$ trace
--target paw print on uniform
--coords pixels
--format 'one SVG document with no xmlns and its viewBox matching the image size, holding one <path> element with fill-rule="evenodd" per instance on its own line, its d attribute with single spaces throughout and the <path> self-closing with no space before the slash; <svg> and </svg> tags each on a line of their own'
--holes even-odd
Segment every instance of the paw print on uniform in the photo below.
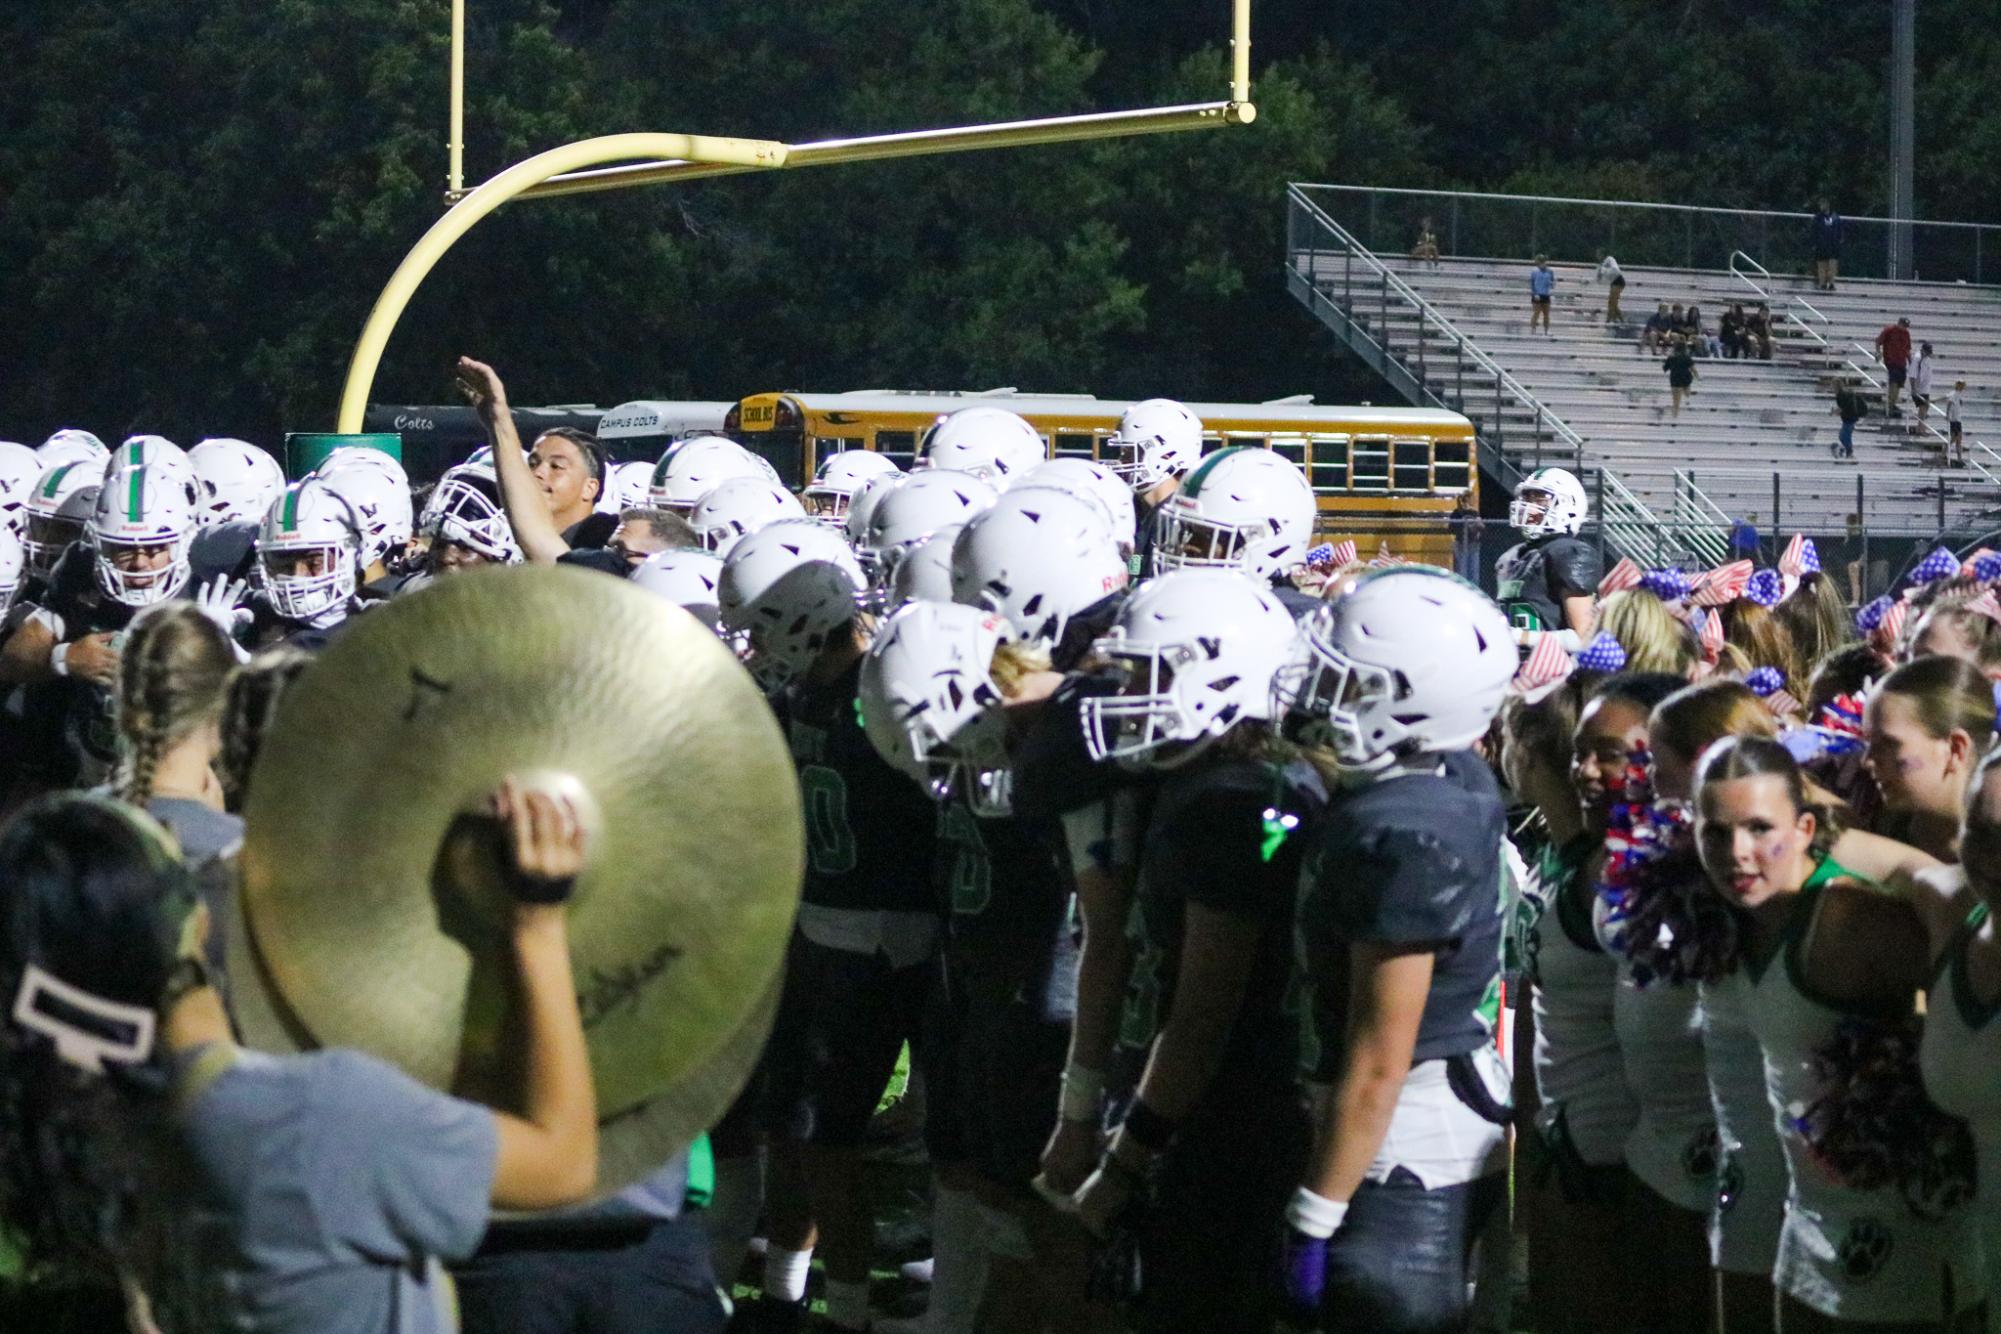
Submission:
<svg viewBox="0 0 2001 1334">
<path fill-rule="evenodd" d="M 1695 1133 L 1685 1142 L 1681 1154 L 1681 1168 L 1690 1179 L 1697 1182 L 1710 1182 L 1715 1179 L 1721 1155 L 1720 1141 L 1716 1127 L 1710 1126 Z"/>
<path fill-rule="evenodd" d="M 1837 1260 L 1845 1276 L 1854 1283 L 1865 1283 L 1879 1274 L 1889 1261 L 1893 1250 L 1893 1238 L 1889 1228 L 1878 1220 L 1864 1217 L 1853 1222 L 1837 1249 Z"/>
</svg>

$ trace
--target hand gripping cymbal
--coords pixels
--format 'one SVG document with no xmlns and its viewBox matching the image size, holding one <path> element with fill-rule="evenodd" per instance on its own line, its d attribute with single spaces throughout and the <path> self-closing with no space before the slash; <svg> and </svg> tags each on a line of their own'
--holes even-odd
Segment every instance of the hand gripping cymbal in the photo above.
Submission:
<svg viewBox="0 0 2001 1334">
<path fill-rule="evenodd" d="M 300 1040 L 372 1051 L 432 1086 L 492 1098 L 502 1090 L 507 977 L 506 901 L 494 873 L 490 825 L 480 816 L 487 796 L 508 773 L 577 794 L 592 833 L 588 863 L 568 908 L 573 964 L 602 1120 L 608 1125 L 666 1105 L 682 1142 L 720 1116 L 756 1058 L 797 904 L 804 848 L 797 784 L 783 738 L 753 683 L 726 648 L 691 616 L 637 588 L 592 572 L 519 566 L 456 575 L 356 619 L 287 694 L 253 775 L 241 861 L 244 958 L 231 970 L 256 976 Z"/>
</svg>

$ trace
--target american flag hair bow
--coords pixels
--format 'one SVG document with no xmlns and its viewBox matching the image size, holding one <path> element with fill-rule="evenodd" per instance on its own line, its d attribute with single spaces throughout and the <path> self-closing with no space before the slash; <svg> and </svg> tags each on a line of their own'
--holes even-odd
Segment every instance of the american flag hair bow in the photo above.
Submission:
<svg viewBox="0 0 2001 1334">
<path fill-rule="evenodd" d="M 1997 598 L 1996 592 L 1992 588 L 1984 590 L 1977 596 L 1963 604 L 1963 610 L 1989 619 L 2001 625 L 2001 598 Z"/>
<path fill-rule="evenodd" d="M 1704 662 L 1713 665 L 1718 662 L 1725 639 L 1719 614 L 1712 610 L 1698 609 L 1691 614 L 1689 623 L 1696 633 Z"/>
<path fill-rule="evenodd" d="M 1900 640 L 1910 611 L 1910 602 L 1899 599 L 1887 608 L 1868 637 L 1881 651 L 1894 652 Z"/>
<path fill-rule="evenodd" d="M 1953 577 L 1960 573 L 1961 563 L 1948 548 L 1940 546 L 1927 555 L 1912 571 L 1910 583 L 1914 586 L 1928 584 L 1939 580 Z"/>
<path fill-rule="evenodd" d="M 1962 565 L 1961 574 L 1985 581 L 2001 579 L 2001 554 L 1986 548 L 1981 548 L 1973 553 Z"/>
<path fill-rule="evenodd" d="M 1527 657 L 1520 665 L 1510 685 L 1510 689 L 1529 703 L 1536 703 L 1546 697 L 1571 676 L 1575 667 L 1575 662 L 1553 634 L 1537 636 Z"/>
<path fill-rule="evenodd" d="M 1628 656 L 1621 642 L 1608 632 L 1600 631 L 1585 647 L 1577 657 L 1577 666 L 1584 670 L 1609 674 L 1619 672 L 1627 666 Z"/>
<path fill-rule="evenodd" d="M 1304 564 L 1311 569 L 1323 570 L 1333 568 L 1334 564 L 1333 560 L 1334 548 L 1331 543 L 1321 543 L 1310 548 L 1306 554 Z"/>
<path fill-rule="evenodd" d="M 1777 717 L 1797 716 L 1802 710 L 1800 702 L 1784 688 L 1784 674 L 1776 668 L 1766 666 L 1753 669 L 1745 678 L 1744 684 L 1766 704 L 1769 710 Z"/>
<path fill-rule="evenodd" d="M 1738 560 L 1699 574 L 1691 582 L 1691 599 L 1697 606 L 1708 607 L 1722 606 L 1738 598 L 1751 577 L 1755 566 L 1750 560 Z"/>
<path fill-rule="evenodd" d="M 1597 594 L 1600 599 L 1634 587 L 1642 583 L 1642 571 L 1631 559 L 1622 556 L 1597 586 Z"/>
<path fill-rule="evenodd" d="M 1358 558 L 1356 544 L 1353 539 L 1346 539 L 1332 545 L 1330 559 L 1335 569 L 1356 563 Z"/>
<path fill-rule="evenodd" d="M 1786 593 L 1780 571 L 1767 569 L 1757 571 L 1747 580 L 1742 593 L 1743 598 L 1768 609 L 1776 607 L 1783 599 Z"/>
<path fill-rule="evenodd" d="M 1802 534 L 1797 534 L 1790 539 L 1778 562 L 1778 571 L 1797 580 L 1809 573 L 1821 574 L 1822 568 L 1815 544 L 1812 539 Z"/>
<path fill-rule="evenodd" d="M 1640 586 L 1664 602 L 1677 602 L 1687 597 L 1690 586 L 1689 578 L 1680 570 L 1673 567 L 1647 571 L 1640 581 Z"/>
<path fill-rule="evenodd" d="M 1855 614 L 1854 621 L 1858 633 L 1868 635 L 1880 625 L 1893 603 L 1893 599 L 1887 595 L 1883 595 L 1860 607 Z"/>
</svg>

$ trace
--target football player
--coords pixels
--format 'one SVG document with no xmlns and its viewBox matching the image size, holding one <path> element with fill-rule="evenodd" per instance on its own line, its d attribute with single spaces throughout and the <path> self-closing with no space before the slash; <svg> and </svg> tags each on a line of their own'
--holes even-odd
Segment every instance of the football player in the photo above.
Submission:
<svg viewBox="0 0 2001 1334">
<path fill-rule="evenodd" d="M 1505 552 L 1496 564 L 1497 597 L 1515 632 L 1515 642 L 1526 645 L 1536 634 L 1554 633 L 1567 651 L 1578 654 L 1593 635 L 1596 615 L 1593 601 L 1602 572 L 1597 549 L 1577 536 L 1587 518 L 1588 502 L 1583 486 L 1573 474 L 1559 467 L 1530 472 L 1518 485 L 1510 508 L 1510 522 L 1526 539 Z"/>
</svg>

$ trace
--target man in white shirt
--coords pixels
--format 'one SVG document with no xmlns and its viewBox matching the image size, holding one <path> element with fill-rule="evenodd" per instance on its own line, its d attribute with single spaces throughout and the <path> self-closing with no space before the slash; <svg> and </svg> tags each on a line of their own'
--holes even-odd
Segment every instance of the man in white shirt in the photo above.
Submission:
<svg viewBox="0 0 2001 1334">
<path fill-rule="evenodd" d="M 1601 258 L 1595 274 L 1596 281 L 1608 284 L 1608 293 L 1604 317 L 1607 324 L 1624 323 L 1620 304 L 1626 282 L 1617 260 L 1608 253 Z"/>
</svg>

